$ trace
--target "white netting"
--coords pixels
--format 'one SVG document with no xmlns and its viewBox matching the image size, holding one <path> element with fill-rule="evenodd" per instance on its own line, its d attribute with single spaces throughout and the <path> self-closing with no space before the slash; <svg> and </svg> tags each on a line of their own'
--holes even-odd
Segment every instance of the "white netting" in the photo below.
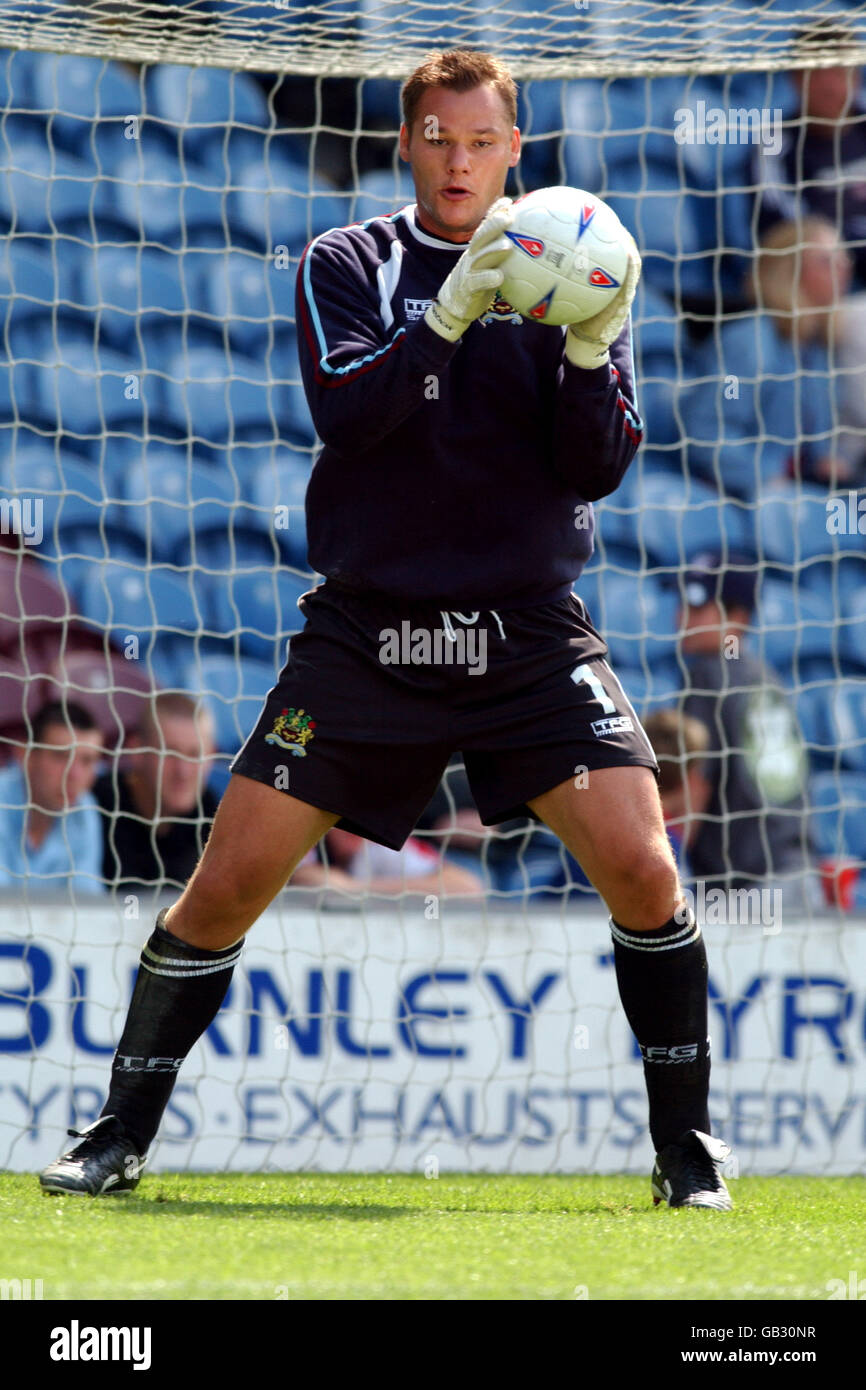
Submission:
<svg viewBox="0 0 866 1390">
<path fill-rule="evenodd" d="M 343 0 L 320 4 L 283 0 L 262 4 L 236 0 L 198 0 L 182 5 L 132 3 L 128 0 L 97 0 L 92 5 L 36 3 L 4 4 L 0 18 L 0 42 L 9 46 L 82 53 L 143 62 L 167 61 L 304 74 L 401 76 L 434 47 L 469 44 L 493 47 L 519 78 L 711 71 L 767 71 L 805 65 L 794 40 L 799 29 L 813 19 L 846 13 L 852 31 L 845 62 L 861 62 L 866 49 L 866 5 L 840 6 L 836 0 L 820 0 L 808 7 L 777 0 L 660 4 L 655 0 L 554 0 L 550 3 L 451 4 L 446 8 L 413 0 L 366 0 L 360 7 Z M 809 62 L 824 66 L 839 59 L 839 35 L 831 35 L 811 52 Z"/>
<path fill-rule="evenodd" d="M 297 367 L 294 277 L 304 243 L 321 229 L 390 210 L 413 193 L 395 152 L 398 79 L 439 42 L 488 44 L 524 78 L 518 118 L 527 139 L 512 191 L 563 181 L 600 192 L 635 232 L 645 263 L 635 312 L 638 392 L 648 440 L 617 494 L 598 505 L 598 553 L 578 584 L 638 712 L 682 707 L 687 683 L 676 620 L 688 566 L 707 550 L 758 580 L 748 647 L 773 668 L 802 727 L 812 874 L 848 910 L 866 903 L 866 679 L 863 357 L 866 227 L 857 206 L 862 177 L 855 106 L 849 142 L 831 141 L 825 167 L 789 172 L 783 154 L 808 134 L 791 69 L 848 67 L 860 61 L 866 6 L 590 4 L 535 7 L 311 6 L 3 6 L 0 10 L 0 184 L 2 355 L 0 393 L 0 736 L 8 756 L 26 747 L 39 704 L 61 693 L 89 707 L 111 749 L 128 739 L 156 687 L 203 696 L 215 719 L 218 794 L 300 621 L 295 600 L 310 585 L 302 502 L 316 447 Z M 610 964 L 568 918 L 548 920 L 537 952 L 519 930 L 476 914 L 425 961 L 427 922 L 416 898 L 396 972 L 402 918 L 391 919 L 384 949 L 376 915 L 363 899 L 360 938 L 321 929 L 328 915 L 303 917 L 303 971 L 292 956 L 292 915 L 266 937 L 238 990 L 243 1012 L 227 1052 L 211 1039 L 182 1079 L 209 1099 L 185 1095 L 178 1112 L 197 1116 L 189 1143 L 179 1118 L 167 1163 L 413 1163 L 445 1131 L 448 1163 L 640 1166 L 640 1081 L 611 995 L 591 1018 L 585 1044 L 569 1032 Z M 765 1167 L 852 1169 L 863 1155 L 855 1077 L 856 955 L 850 926 L 835 918 L 810 947 L 803 932 L 720 942 L 714 1008 L 726 1041 L 721 1060 L 752 1059 L 766 1097 L 751 1102 L 747 1067 L 719 1073 L 718 1118 L 741 1143 L 755 1117 Z M 4 1051 L 29 1054 L 20 1110 L 8 1087 L 0 1161 L 36 1163 L 28 1122 L 50 1149 L 68 1117 L 96 1108 L 105 1070 L 80 1071 L 85 1053 L 106 1052 L 149 909 L 119 875 L 115 892 L 126 918 L 120 947 L 106 906 L 93 927 L 79 895 L 53 934 L 35 906 L 16 917 L 3 957 Z M 490 904 L 542 912 L 596 901 L 553 836 L 519 822 L 480 842 L 457 841 L 466 792 L 455 765 L 421 834 L 482 877 Z M 746 290 L 768 215 L 809 213 L 816 195 L 853 264 L 853 281 L 813 225 L 796 232 L 794 258 L 827 253 L 841 312 L 828 341 L 800 348 Z M 489 972 L 525 1003 L 561 953 L 567 958 L 537 1055 L 516 1046 L 515 1021 Z M 417 1010 L 451 1059 L 442 1078 L 413 1055 L 397 995 L 417 973 L 440 968 L 450 979 L 425 984 Z M 774 786 L 798 768 L 800 752 L 778 708 L 763 708 L 749 750 Z M 283 1064 L 304 1066 L 293 1123 L 304 1143 L 281 1148 L 280 1121 L 262 1123 L 256 1086 L 280 1090 Z M 17 864 L 3 886 L 34 900 L 64 874 Z M 461 1072 L 461 970 L 472 982 L 477 1039 Z M 367 1149 L 373 1110 L 398 1114 L 406 1088 L 408 1147 L 399 1147 L 391 1120 Z M 328 1130 L 326 1103 L 332 1072 L 344 1069 L 338 1140 Z M 818 18 L 848 25 L 803 48 L 795 37 Z M 384 1096 L 352 1091 L 379 1079 L 376 1045 L 391 1047 Z M 9 782 L 0 809 L 31 810 Z M 234 1097 L 221 1143 L 219 1090 Z M 508 1085 L 492 1085 L 507 1051 Z M 99 889 L 101 866 L 81 872 Z"/>
</svg>

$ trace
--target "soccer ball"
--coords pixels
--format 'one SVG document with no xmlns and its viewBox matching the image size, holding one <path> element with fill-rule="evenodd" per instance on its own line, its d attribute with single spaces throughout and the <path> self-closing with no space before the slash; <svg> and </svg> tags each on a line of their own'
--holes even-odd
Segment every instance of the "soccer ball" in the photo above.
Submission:
<svg viewBox="0 0 866 1390">
<path fill-rule="evenodd" d="M 607 306 L 621 288 L 628 266 L 627 233 L 616 214 L 597 196 L 566 186 L 551 186 L 515 199 L 515 216 L 506 234 L 513 245 L 501 268 L 506 276 L 498 294 L 523 317 L 545 324 L 561 326 L 586 320 Z"/>
</svg>

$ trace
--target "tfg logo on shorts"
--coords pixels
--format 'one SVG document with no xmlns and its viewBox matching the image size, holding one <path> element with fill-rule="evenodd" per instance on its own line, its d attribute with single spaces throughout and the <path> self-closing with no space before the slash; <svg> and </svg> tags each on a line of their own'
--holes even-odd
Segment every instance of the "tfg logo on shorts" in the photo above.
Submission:
<svg viewBox="0 0 866 1390">
<path fill-rule="evenodd" d="M 602 738 L 618 732 L 633 732 L 634 727 L 632 719 L 628 716 L 612 716 L 594 721 L 590 726 L 596 738 Z"/>
<path fill-rule="evenodd" d="M 68 1327 L 58 1326 L 51 1330 L 50 1358 L 56 1361 L 121 1361 L 132 1362 L 134 1371 L 149 1370 L 151 1365 L 151 1327 L 110 1327 L 80 1326 L 78 1320 L 73 1320 Z"/>
</svg>

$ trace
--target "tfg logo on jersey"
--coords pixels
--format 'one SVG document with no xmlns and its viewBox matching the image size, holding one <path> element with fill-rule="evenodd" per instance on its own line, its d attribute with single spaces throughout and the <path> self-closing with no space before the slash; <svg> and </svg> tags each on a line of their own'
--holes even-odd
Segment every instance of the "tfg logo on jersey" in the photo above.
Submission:
<svg viewBox="0 0 866 1390">
<path fill-rule="evenodd" d="M 538 258 L 544 253 L 545 245 L 541 239 L 527 235 L 509 231 L 506 231 L 506 236 L 520 249 L 532 258 Z"/>
<path fill-rule="evenodd" d="M 590 273 L 588 279 L 590 284 L 596 287 L 611 288 L 619 288 L 621 283 L 600 267 L 595 267 Z"/>
<path fill-rule="evenodd" d="M 597 205 L 593 202 L 588 202 L 583 205 L 581 212 L 578 231 L 578 241 L 590 224 L 595 214 Z"/>
<path fill-rule="evenodd" d="M 404 310 L 407 322 L 413 322 L 421 319 L 424 315 L 432 303 L 432 299 L 404 298 Z"/>
</svg>

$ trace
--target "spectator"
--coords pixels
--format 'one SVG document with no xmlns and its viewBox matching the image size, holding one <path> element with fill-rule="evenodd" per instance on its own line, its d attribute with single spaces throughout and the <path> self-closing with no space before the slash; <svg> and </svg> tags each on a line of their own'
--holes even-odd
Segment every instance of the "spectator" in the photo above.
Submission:
<svg viewBox="0 0 866 1390">
<path fill-rule="evenodd" d="M 709 363 L 708 385 L 696 384 L 684 409 L 688 431 L 690 467 L 721 487 L 725 493 L 753 501 L 768 485 L 790 475 L 834 485 L 849 480 L 850 466 L 836 452 L 834 430 L 838 423 L 837 389 L 829 347 L 838 341 L 837 307 L 849 284 L 850 265 L 832 225 L 812 216 L 797 223 L 778 223 L 763 239 L 749 290 L 758 311 L 724 321 L 718 333 L 718 361 Z"/>
<path fill-rule="evenodd" d="M 861 488 L 866 480 L 866 291 L 846 298 L 839 312 L 836 362 L 839 369 L 839 419 L 838 454 L 845 462 L 840 480 Z"/>
<path fill-rule="evenodd" d="M 0 770 L 0 886 L 68 888 L 81 893 L 102 893 L 100 817 L 92 791 L 103 752 L 101 734 L 87 710 L 72 702 L 53 701 L 42 706 L 34 717 L 32 742 L 9 767 Z"/>
<path fill-rule="evenodd" d="M 710 743 L 708 729 L 698 720 L 673 709 L 663 709 L 653 713 L 642 721 L 659 763 L 659 789 L 666 826 L 684 881 L 693 877 L 689 868 L 688 850 L 701 822 L 701 817 L 711 797 L 712 785 L 707 774 L 705 757 Z"/>
<path fill-rule="evenodd" d="M 408 893 L 478 896 L 482 891 L 481 879 L 467 869 L 449 862 L 427 844 L 410 836 L 401 850 L 393 850 L 335 826 L 324 836 L 324 863 L 313 848 L 301 862 L 290 882 L 297 887 L 325 887 L 356 895 L 398 896 Z"/>
<path fill-rule="evenodd" d="M 750 179 L 756 190 L 759 232 L 762 236 L 780 220 L 796 220 L 815 213 L 841 230 L 842 239 L 853 253 L 858 288 L 866 288 L 866 110 L 860 90 L 860 68 L 840 65 L 794 71 L 790 74 L 798 95 L 799 117 L 788 123 L 778 154 L 758 146 Z M 806 55 L 820 47 L 836 46 L 841 57 L 847 47 L 857 47 L 856 38 L 844 24 L 824 16 L 797 36 L 799 50 Z"/>
<path fill-rule="evenodd" d="M 128 740 L 124 770 L 114 768 L 99 779 L 94 790 L 103 814 L 103 874 L 108 884 L 145 890 L 166 886 L 183 887 L 196 865 L 218 802 L 212 791 L 205 786 L 215 748 L 212 717 L 186 693 L 166 691 L 155 695 L 136 732 Z"/>
<path fill-rule="evenodd" d="M 553 833 L 534 818 L 522 817 L 499 823 L 494 827 L 484 825 L 476 808 L 461 755 L 457 754 L 451 760 L 433 798 L 418 821 L 417 828 L 430 833 L 441 843 L 446 863 L 457 864 L 482 880 L 485 889 L 509 895 L 546 894 L 548 890 L 562 891 L 569 880 L 588 887 L 588 881 L 577 863 L 560 845 Z"/>
<path fill-rule="evenodd" d="M 773 876 L 800 874 L 808 901 L 813 888 L 804 881 L 812 857 L 804 798 L 807 758 L 795 717 L 777 679 L 757 657 L 742 648 L 755 603 L 755 573 L 744 556 L 730 556 L 727 565 L 717 553 L 696 557 L 694 568 L 685 574 L 679 623 L 687 676 L 682 712 L 702 722 L 709 736 L 705 767 L 711 788 L 701 823 L 688 843 L 691 868 L 696 877 L 724 888 L 748 887 Z M 793 903 L 797 887 L 786 887 L 786 900 Z"/>
</svg>

